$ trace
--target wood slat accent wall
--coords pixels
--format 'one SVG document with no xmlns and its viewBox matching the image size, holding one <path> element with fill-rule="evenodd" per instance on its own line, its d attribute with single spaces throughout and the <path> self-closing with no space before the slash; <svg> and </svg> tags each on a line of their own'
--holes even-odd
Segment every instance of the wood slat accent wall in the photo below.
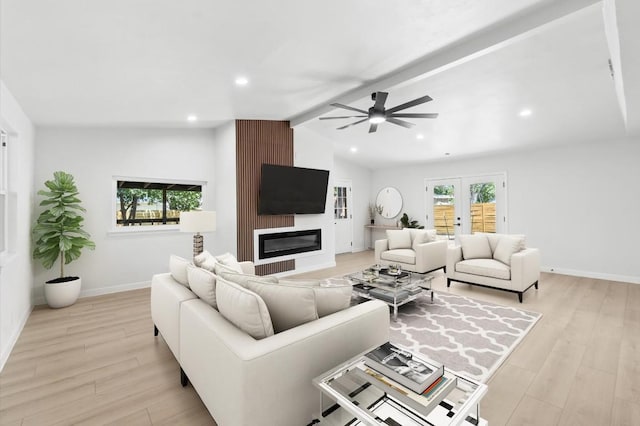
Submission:
<svg viewBox="0 0 640 426">
<path fill-rule="evenodd" d="M 236 120 L 236 156 L 237 190 L 237 236 L 238 260 L 253 260 L 253 230 L 258 229 L 294 226 L 294 215 L 258 216 L 258 197 L 262 163 L 293 166 L 293 132 L 288 121 L 244 120 Z M 256 274 L 261 275 L 271 274 L 295 269 L 295 260 L 291 260 L 256 266 Z"/>
</svg>

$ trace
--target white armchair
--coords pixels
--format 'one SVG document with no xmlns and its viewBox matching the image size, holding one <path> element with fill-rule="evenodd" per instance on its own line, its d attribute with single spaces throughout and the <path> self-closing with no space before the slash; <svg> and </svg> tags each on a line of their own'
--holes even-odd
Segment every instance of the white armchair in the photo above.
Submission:
<svg viewBox="0 0 640 426">
<path fill-rule="evenodd" d="M 420 273 L 425 273 L 434 271 L 438 269 L 446 268 L 446 258 L 447 240 L 436 240 L 436 230 L 403 229 L 402 230 L 387 230 L 387 239 L 379 240 L 375 241 L 375 259 L 377 264 L 384 265 L 398 264 L 405 270 Z"/>
<path fill-rule="evenodd" d="M 517 293 L 521 304 L 523 300 L 523 293 L 533 286 L 537 289 L 540 273 L 540 254 L 537 248 L 525 248 L 525 239 L 523 235 L 488 234 L 477 233 L 473 235 L 463 235 L 459 237 L 461 245 L 447 248 L 447 287 L 450 287 L 452 281 L 499 289 L 511 292 Z"/>
</svg>

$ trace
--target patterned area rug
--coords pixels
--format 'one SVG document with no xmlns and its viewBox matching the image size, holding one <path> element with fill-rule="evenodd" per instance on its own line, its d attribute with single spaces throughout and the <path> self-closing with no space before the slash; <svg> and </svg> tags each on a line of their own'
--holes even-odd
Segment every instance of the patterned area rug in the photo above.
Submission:
<svg viewBox="0 0 640 426">
<path fill-rule="evenodd" d="M 532 328 L 541 316 L 541 314 L 503 306 L 442 292 L 435 292 L 434 303 L 430 303 L 430 297 L 422 297 L 399 308 L 397 322 L 391 321 L 391 341 L 421 353 L 432 359 L 442 363 L 451 370 L 483 382 L 487 380 Z"/>
</svg>

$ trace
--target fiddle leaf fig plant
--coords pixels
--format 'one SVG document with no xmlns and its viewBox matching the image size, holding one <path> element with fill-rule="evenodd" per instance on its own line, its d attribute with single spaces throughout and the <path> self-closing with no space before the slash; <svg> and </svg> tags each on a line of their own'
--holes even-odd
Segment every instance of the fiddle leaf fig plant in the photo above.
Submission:
<svg viewBox="0 0 640 426">
<path fill-rule="evenodd" d="M 72 175 L 62 171 L 58 171 L 54 173 L 54 179 L 44 182 L 47 189 L 38 191 L 38 195 L 45 197 L 39 204 L 47 208 L 39 216 L 35 225 L 32 230 L 34 242 L 33 258 L 40 260 L 45 268 L 50 269 L 60 258 L 60 278 L 64 278 L 64 265 L 80 257 L 82 248 L 95 249 L 95 243 L 90 240 L 90 235 L 82 229 L 84 219 L 81 213 L 86 211 L 80 204 L 79 193 Z"/>
<path fill-rule="evenodd" d="M 400 221 L 402 225 L 403 228 L 407 228 L 424 229 L 424 226 L 420 225 L 419 225 L 418 221 L 413 219 L 414 218 L 409 217 L 407 213 L 404 213 L 401 218 Z"/>
</svg>

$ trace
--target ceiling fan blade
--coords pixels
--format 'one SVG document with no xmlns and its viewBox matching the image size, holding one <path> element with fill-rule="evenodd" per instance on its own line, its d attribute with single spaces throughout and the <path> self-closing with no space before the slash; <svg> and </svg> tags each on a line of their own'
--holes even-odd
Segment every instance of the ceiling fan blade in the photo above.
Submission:
<svg viewBox="0 0 640 426">
<path fill-rule="evenodd" d="M 394 113 L 390 115 L 387 116 L 389 117 L 402 118 L 437 118 L 439 114 L 437 113 Z"/>
<path fill-rule="evenodd" d="M 402 120 L 397 119 L 392 117 L 387 117 L 386 121 L 394 124 L 399 125 L 406 128 L 412 128 L 415 124 Z"/>
<path fill-rule="evenodd" d="M 371 133 L 376 132 L 378 124 L 376 123 L 372 123 L 370 124 L 369 133 Z"/>
<path fill-rule="evenodd" d="M 342 116 L 324 117 L 319 117 L 320 120 L 339 119 L 352 118 L 357 118 L 368 117 L 366 116 L 361 115 L 357 116 Z"/>
<path fill-rule="evenodd" d="M 364 114 L 368 114 L 368 112 L 367 111 L 352 107 L 338 103 L 333 103 L 329 105 L 331 106 L 354 111 L 359 112 Z"/>
<path fill-rule="evenodd" d="M 405 109 L 418 105 L 431 101 L 432 99 L 431 97 L 427 95 L 397 106 L 386 110 L 387 114 L 397 111 Z"/>
<path fill-rule="evenodd" d="M 364 118 L 364 119 L 348 124 L 344 126 L 336 128 L 339 130 L 344 129 L 349 127 L 363 122 L 368 120 L 368 118 Z"/>
<path fill-rule="evenodd" d="M 376 96 L 375 100 L 374 109 L 377 110 L 381 111 L 384 109 L 384 105 L 388 96 L 388 92 L 376 92 Z"/>
</svg>

